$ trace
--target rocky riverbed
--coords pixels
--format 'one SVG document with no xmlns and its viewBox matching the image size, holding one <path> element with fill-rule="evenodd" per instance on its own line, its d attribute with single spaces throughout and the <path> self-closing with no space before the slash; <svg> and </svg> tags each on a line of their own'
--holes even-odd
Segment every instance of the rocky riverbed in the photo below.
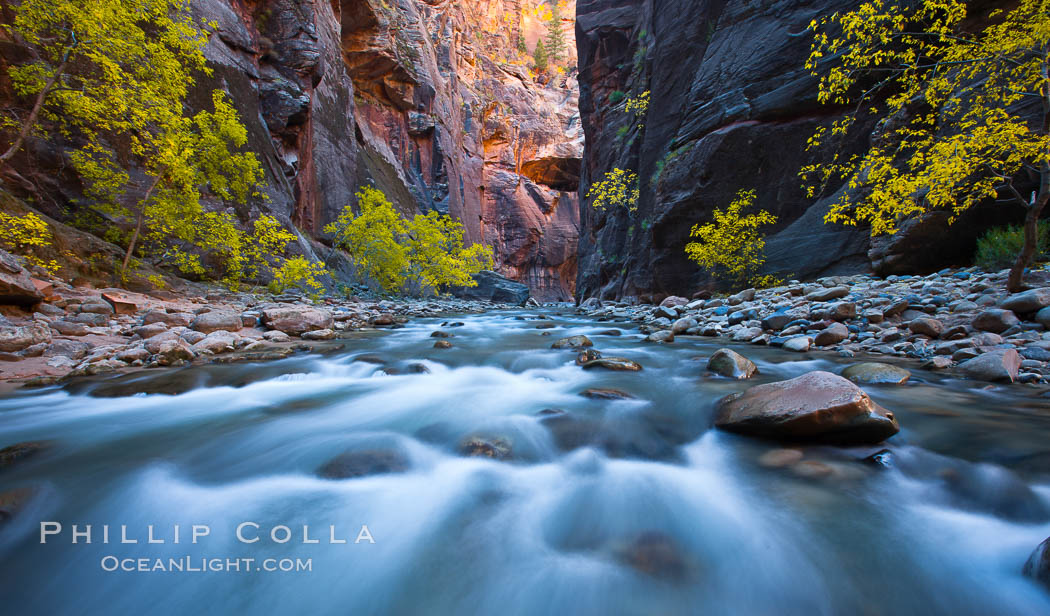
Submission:
<svg viewBox="0 0 1050 616">
<path fill-rule="evenodd" d="M 400 328 L 408 319 L 448 314 L 470 314 L 507 306 L 482 300 L 444 299 L 420 300 L 343 299 L 328 297 L 316 302 L 298 295 L 232 293 L 218 287 L 197 286 L 176 292 L 133 293 L 122 289 L 71 285 L 58 279 L 33 278 L 11 259 L 0 273 L 0 296 L 10 303 L 0 312 L 0 388 L 9 389 L 23 385 L 47 385 L 63 379 L 122 370 L 176 366 L 192 363 L 274 360 L 362 330 Z"/>
<path fill-rule="evenodd" d="M 986 381 L 1046 384 L 1050 378 L 1050 274 L 1043 272 L 1030 273 L 1028 282 L 1036 287 L 1013 295 L 1005 291 L 1006 272 L 988 273 L 975 268 L 943 271 L 927 276 L 890 276 L 884 279 L 867 276 L 829 277 L 806 283 L 795 282 L 764 290 L 748 289 L 726 297 L 711 297 L 705 292 L 694 298 L 667 297 L 658 305 L 639 305 L 635 302 L 605 302 L 593 297 L 582 302 L 579 311 L 597 319 L 626 319 L 639 322 L 651 342 L 673 343 L 675 336 L 688 335 L 724 338 L 736 342 L 779 347 L 791 353 L 832 352 L 844 357 L 879 355 L 914 359 L 924 368 L 952 371 L 967 378 Z"/>
</svg>

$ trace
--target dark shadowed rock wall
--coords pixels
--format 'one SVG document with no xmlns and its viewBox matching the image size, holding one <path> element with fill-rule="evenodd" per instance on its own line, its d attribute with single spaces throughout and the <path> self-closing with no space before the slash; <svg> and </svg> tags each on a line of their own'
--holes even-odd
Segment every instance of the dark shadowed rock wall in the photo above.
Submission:
<svg viewBox="0 0 1050 616">
<path fill-rule="evenodd" d="M 836 109 L 817 105 L 815 79 L 802 69 L 811 41 L 804 31 L 813 17 L 857 5 L 856 0 L 768 0 L 580 0 L 577 11 L 577 42 L 580 61 L 580 109 L 587 141 L 581 172 L 581 196 L 608 171 L 616 167 L 638 171 L 642 194 L 634 215 L 622 209 L 600 212 L 582 205 L 577 297 L 688 294 L 713 284 L 702 270 L 685 258 L 684 249 L 692 224 L 710 221 L 712 209 L 727 206 L 739 189 L 757 189 L 757 205 L 779 217 L 767 238 L 767 272 L 798 279 L 869 270 L 874 266 L 878 272 L 928 271 L 971 259 L 977 234 L 990 223 L 1000 223 L 1011 213 L 985 208 L 971 212 L 947 234 L 944 218 L 936 216 L 893 237 L 870 241 L 866 229 L 822 224 L 823 214 L 835 195 L 827 194 L 816 200 L 805 198 L 796 172 L 810 160 L 803 147 L 815 128 L 835 120 Z M 618 97 L 635 95 L 651 90 L 650 108 L 645 119 L 635 119 Z"/>
</svg>

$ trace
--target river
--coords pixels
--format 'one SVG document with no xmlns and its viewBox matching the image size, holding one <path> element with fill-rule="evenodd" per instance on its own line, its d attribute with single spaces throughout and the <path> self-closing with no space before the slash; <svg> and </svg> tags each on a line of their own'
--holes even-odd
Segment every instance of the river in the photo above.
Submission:
<svg viewBox="0 0 1050 616">
<path fill-rule="evenodd" d="M 989 387 L 915 369 L 909 385 L 866 388 L 875 400 L 898 416 L 903 431 L 889 441 L 885 466 L 860 461 L 883 447 L 802 447 L 802 463 L 771 465 L 775 444 L 709 429 L 714 403 L 728 393 L 817 370 L 839 371 L 851 361 L 828 354 L 801 355 L 764 347 L 733 347 L 756 362 L 762 374 L 748 382 L 704 375 L 705 358 L 721 345 L 709 339 L 680 337 L 673 345 L 647 345 L 632 324 L 588 320 L 563 309 L 450 317 L 464 325 L 441 328 L 442 319 L 417 319 L 401 329 L 357 334 L 333 350 L 268 363 L 211 365 L 102 378 L 0 397 L 0 447 L 27 440 L 49 440 L 50 449 L 0 475 L 0 489 L 30 488 L 34 496 L 24 510 L 0 528 L 0 603 L 7 614 L 561 614 L 1050 615 L 1050 595 L 1019 573 L 1027 556 L 1050 532 L 1050 401 L 1023 387 Z M 585 371 L 573 363 L 575 353 L 550 349 L 553 339 L 585 333 L 605 355 L 627 356 L 645 366 L 640 373 Z M 343 479 L 322 478 L 317 470 L 346 451 L 370 452 L 397 471 Z M 458 454 L 471 436 L 507 455 L 504 460 Z M 613 401 L 580 396 L 588 388 L 616 388 L 635 397 Z M 238 570 L 206 570 L 211 559 L 255 559 Z M 434 349 L 431 331 L 453 332 L 451 349 Z M 267 558 L 310 570 L 254 570 Z M 189 564 L 186 571 L 125 571 L 140 566 L 170 568 L 173 560 Z M 73 543 L 72 524 L 93 535 Z M 41 544 L 41 521 L 54 524 Z"/>
</svg>

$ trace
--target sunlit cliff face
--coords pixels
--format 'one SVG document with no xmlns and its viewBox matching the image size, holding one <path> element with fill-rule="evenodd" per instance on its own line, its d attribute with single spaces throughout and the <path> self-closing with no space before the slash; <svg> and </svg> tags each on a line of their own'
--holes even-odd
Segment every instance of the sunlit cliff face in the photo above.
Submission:
<svg viewBox="0 0 1050 616">
<path fill-rule="evenodd" d="M 341 18 L 341 47 L 355 93 L 354 116 L 373 176 L 391 185 L 395 202 L 406 212 L 433 209 L 448 212 L 464 221 L 468 241 L 483 242 L 495 248 L 497 271 L 528 284 L 538 299 L 570 299 L 575 285 L 575 255 L 578 232 L 578 200 L 576 194 L 583 140 L 577 105 L 576 56 L 573 32 L 574 1 L 560 5 L 565 46 L 564 58 L 544 75 L 533 71 L 532 49 L 547 35 L 551 6 L 537 0 L 493 0 L 428 4 L 420 0 L 403 0 L 385 5 L 379 2 L 343 3 Z M 519 36 L 524 38 L 527 54 L 519 51 Z"/>
</svg>

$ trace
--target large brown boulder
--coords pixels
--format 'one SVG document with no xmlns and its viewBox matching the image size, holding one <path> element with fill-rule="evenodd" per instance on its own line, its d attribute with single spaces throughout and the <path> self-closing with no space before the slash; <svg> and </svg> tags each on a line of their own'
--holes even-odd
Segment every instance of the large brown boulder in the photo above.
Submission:
<svg viewBox="0 0 1050 616">
<path fill-rule="evenodd" d="M 28 306 L 38 303 L 42 300 L 43 296 L 34 284 L 28 271 L 23 268 L 15 257 L 6 251 L 0 250 L 0 304 Z"/>
<path fill-rule="evenodd" d="M 333 328 L 334 320 L 332 314 L 327 310 L 303 306 L 284 306 L 262 310 L 262 321 L 268 328 L 281 331 L 288 334 L 299 334 L 309 331 Z"/>
<path fill-rule="evenodd" d="M 899 426 L 893 414 L 874 403 L 864 391 L 846 379 L 828 372 L 816 371 L 790 380 L 757 386 L 744 392 L 726 397 L 719 404 L 715 421 L 716 427 L 728 431 L 782 440 L 816 441 L 846 444 L 879 442 L 899 432 Z"/>
</svg>

